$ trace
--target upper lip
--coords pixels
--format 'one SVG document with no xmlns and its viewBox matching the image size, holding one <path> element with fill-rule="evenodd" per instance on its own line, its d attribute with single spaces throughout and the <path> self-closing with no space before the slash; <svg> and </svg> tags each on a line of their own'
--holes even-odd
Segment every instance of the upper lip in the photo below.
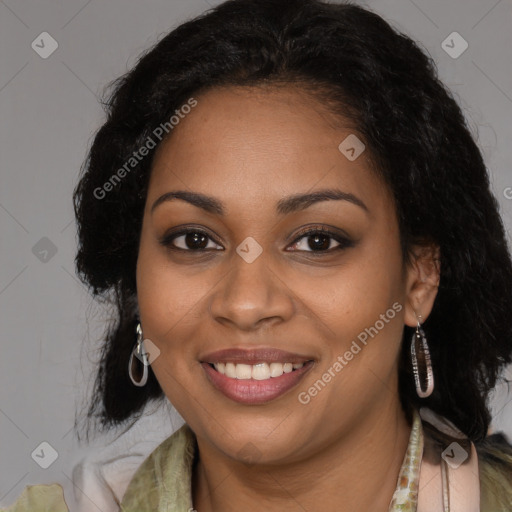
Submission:
<svg viewBox="0 0 512 512">
<path fill-rule="evenodd" d="M 269 348 L 251 349 L 239 349 L 235 348 L 225 349 L 209 353 L 200 358 L 201 362 L 213 363 L 230 362 L 244 364 L 254 364 L 262 362 L 266 362 L 270 363 L 274 362 L 283 363 L 304 363 L 313 359 L 312 357 L 268 347 Z"/>
</svg>

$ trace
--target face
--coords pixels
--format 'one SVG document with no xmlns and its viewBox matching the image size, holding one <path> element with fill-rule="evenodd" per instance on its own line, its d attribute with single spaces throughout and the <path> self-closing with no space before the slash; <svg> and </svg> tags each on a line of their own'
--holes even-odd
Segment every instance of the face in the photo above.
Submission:
<svg viewBox="0 0 512 512">
<path fill-rule="evenodd" d="M 310 456 L 340 439 L 348 439 L 369 418 L 376 418 L 398 402 L 397 366 L 408 286 L 401 255 L 398 226 L 393 199 L 381 179 L 372 171 L 365 151 L 355 159 L 350 146 L 342 152 L 337 146 L 354 132 L 347 126 L 337 127 L 314 99 L 289 86 L 277 89 L 236 88 L 214 89 L 196 97 L 197 105 L 182 119 L 156 153 L 145 206 L 137 268 L 137 291 L 143 335 L 161 351 L 151 366 L 165 394 L 203 443 L 226 456 L 241 460 L 252 450 L 262 462 L 273 464 L 289 462 Z M 300 196 L 328 190 L 334 195 L 300 200 Z M 181 197 L 163 196 L 178 190 L 190 195 Z"/>
</svg>

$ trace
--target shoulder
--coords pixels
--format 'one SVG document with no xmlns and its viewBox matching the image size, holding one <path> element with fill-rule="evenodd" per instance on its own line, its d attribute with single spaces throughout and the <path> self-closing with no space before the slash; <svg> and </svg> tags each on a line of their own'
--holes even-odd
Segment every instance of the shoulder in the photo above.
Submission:
<svg viewBox="0 0 512 512">
<path fill-rule="evenodd" d="M 512 510 L 512 446 L 505 435 L 500 432 L 486 437 L 482 442 L 475 444 L 478 455 L 481 493 L 481 502 L 482 512 L 492 511 L 501 512 L 506 512 Z"/>
<path fill-rule="evenodd" d="M 22 493 L 14 504 L 4 509 L 0 509 L 0 512 L 45 512 L 50 510 L 53 512 L 70 512 L 64 498 L 63 488 L 58 484 L 45 485 L 41 484 L 39 485 L 30 485 L 26 486 Z"/>
<path fill-rule="evenodd" d="M 469 446 L 473 444 L 476 451 L 478 462 L 478 474 L 480 485 L 480 512 L 512 512 L 512 446 L 506 436 L 501 432 L 490 435 L 480 442 L 472 443 L 447 419 L 424 407 L 420 409 L 425 436 L 426 448 L 436 445 L 437 449 L 430 449 L 431 454 L 435 452 L 436 464 L 442 455 L 441 451 L 455 441 L 467 451 Z"/>
<path fill-rule="evenodd" d="M 165 440 L 147 457 L 134 474 L 122 498 L 121 508 L 123 512 L 132 511 L 158 510 L 159 505 L 162 498 L 162 492 L 169 493 L 173 498 L 173 502 L 180 503 L 188 503 L 190 488 L 192 466 L 196 452 L 196 443 L 195 436 L 188 425 L 184 425 Z"/>
</svg>

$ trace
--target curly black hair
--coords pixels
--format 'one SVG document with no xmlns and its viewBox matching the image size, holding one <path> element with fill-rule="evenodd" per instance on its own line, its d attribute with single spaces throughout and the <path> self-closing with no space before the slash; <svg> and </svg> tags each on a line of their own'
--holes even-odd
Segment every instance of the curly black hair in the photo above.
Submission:
<svg viewBox="0 0 512 512">
<path fill-rule="evenodd" d="M 147 386 L 138 389 L 131 384 L 127 371 L 129 356 L 134 345 L 137 310 L 135 273 L 144 205 L 153 156 L 159 143 L 129 169 L 125 165 L 165 122 L 193 97 L 211 88 L 232 85 L 258 87 L 267 84 L 293 84 L 316 96 L 332 112 L 353 123 L 368 149 L 375 168 L 389 186 L 396 203 L 404 261 L 408 261 L 412 244 L 433 242 L 440 247 L 441 281 L 432 313 L 424 325 L 430 347 L 436 385 L 432 396 L 420 400 L 415 391 L 408 348 L 413 330 L 405 325 L 399 372 L 400 397 L 404 408 L 425 405 L 451 421 L 475 443 L 484 439 L 491 419 L 487 401 L 490 390 L 497 384 L 503 366 L 512 361 L 512 263 L 497 202 L 491 192 L 486 167 L 461 110 L 448 89 L 439 81 L 433 60 L 412 41 L 374 13 L 350 3 L 330 4 L 317 0 L 230 0 L 175 28 L 144 54 L 130 72 L 115 81 L 105 103 L 108 118 L 95 136 L 73 196 L 78 228 L 79 246 L 76 258 L 77 272 L 96 297 L 107 298 L 115 306 L 116 316 L 108 327 L 88 416 L 98 421 L 100 428 L 111 428 L 134 418 L 149 401 L 163 398 L 163 392 L 151 369 Z"/>
</svg>

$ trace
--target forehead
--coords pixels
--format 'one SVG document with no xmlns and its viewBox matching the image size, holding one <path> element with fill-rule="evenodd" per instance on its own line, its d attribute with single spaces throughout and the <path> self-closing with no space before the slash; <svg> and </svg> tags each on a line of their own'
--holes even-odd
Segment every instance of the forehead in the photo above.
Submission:
<svg viewBox="0 0 512 512">
<path fill-rule="evenodd" d="M 271 87 L 235 87 L 212 89 L 195 97 L 197 104 L 173 129 L 168 138 L 162 142 L 154 158 L 147 199 L 171 189 L 187 189 L 222 197 L 226 203 L 244 201 L 256 204 L 277 200 L 284 195 L 313 190 L 317 188 L 338 187 L 357 195 L 382 192 L 382 182 L 371 169 L 367 152 L 363 151 L 359 157 L 351 161 L 340 151 L 339 146 L 347 137 L 357 136 L 349 125 L 333 115 L 316 99 L 294 86 Z"/>
</svg>

